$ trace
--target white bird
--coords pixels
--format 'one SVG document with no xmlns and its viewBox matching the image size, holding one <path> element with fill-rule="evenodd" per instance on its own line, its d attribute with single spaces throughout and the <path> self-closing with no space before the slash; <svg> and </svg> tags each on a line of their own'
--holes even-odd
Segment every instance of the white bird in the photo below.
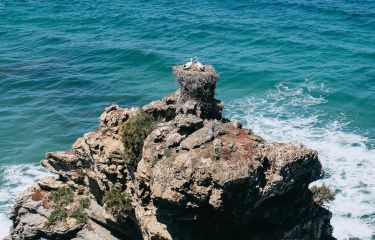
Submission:
<svg viewBox="0 0 375 240">
<path fill-rule="evenodd" d="M 194 65 L 196 69 L 200 71 L 204 71 L 204 67 L 202 63 L 201 64 L 196 56 L 194 59 Z"/>
<path fill-rule="evenodd" d="M 191 58 L 189 62 L 185 63 L 183 68 L 185 69 L 189 69 L 192 65 L 193 63 L 193 59 Z"/>
</svg>

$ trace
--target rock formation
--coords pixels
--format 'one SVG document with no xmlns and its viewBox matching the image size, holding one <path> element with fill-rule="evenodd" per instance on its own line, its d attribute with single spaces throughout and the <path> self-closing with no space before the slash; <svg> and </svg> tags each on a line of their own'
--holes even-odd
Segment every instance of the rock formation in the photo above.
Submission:
<svg viewBox="0 0 375 240">
<path fill-rule="evenodd" d="M 332 239 L 331 213 L 315 202 L 308 184 L 322 177 L 322 168 L 316 152 L 305 147 L 282 143 L 269 143 L 248 129 L 244 129 L 239 122 L 221 118 L 223 103 L 214 98 L 217 76 L 212 66 L 205 66 L 206 72 L 189 72 L 178 67 L 174 69 L 182 88 L 162 99 L 139 108 L 123 109 L 116 105 L 109 106 L 100 117 L 99 127 L 96 131 L 87 133 L 75 142 L 70 151 L 47 153 L 41 165 L 57 176 L 44 178 L 17 199 L 11 217 L 14 224 L 7 239 L 175 239 L 183 240 L 202 239 Z M 124 125 L 141 114 L 146 114 L 155 120 L 155 126 L 145 139 L 139 156 L 129 157 L 124 148 Z M 106 201 L 106 194 L 113 189 L 117 189 L 129 197 L 123 201 L 113 200 L 111 207 L 129 201 L 120 220 Z M 71 189 L 68 198 L 64 196 L 62 201 L 57 198 L 59 189 Z M 55 218 L 58 207 L 64 211 Z M 89 199 L 89 204 L 82 205 L 83 199 Z"/>
</svg>

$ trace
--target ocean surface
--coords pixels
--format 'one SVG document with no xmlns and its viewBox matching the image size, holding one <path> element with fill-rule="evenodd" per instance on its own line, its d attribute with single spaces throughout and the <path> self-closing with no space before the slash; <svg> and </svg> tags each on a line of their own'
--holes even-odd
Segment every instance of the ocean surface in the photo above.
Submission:
<svg viewBox="0 0 375 240">
<path fill-rule="evenodd" d="M 336 193 L 336 200 L 328 206 L 333 213 L 334 236 L 340 239 L 375 239 L 375 0 L 326 0 L 194 1 L 168 1 L 36 0 L 0 0 L 0 239 L 6 235 L 10 226 L 9 215 L 15 196 L 47 173 L 37 164 L 47 151 L 68 150 L 76 138 L 97 127 L 99 114 L 112 102 L 124 107 L 139 106 L 160 98 L 176 89 L 177 85 L 171 73 L 171 67 L 197 55 L 203 63 L 212 63 L 221 74 L 216 96 L 225 102 L 225 117 L 239 120 L 269 141 L 294 142 L 318 150 L 326 175 L 322 182 L 332 187 Z"/>
</svg>

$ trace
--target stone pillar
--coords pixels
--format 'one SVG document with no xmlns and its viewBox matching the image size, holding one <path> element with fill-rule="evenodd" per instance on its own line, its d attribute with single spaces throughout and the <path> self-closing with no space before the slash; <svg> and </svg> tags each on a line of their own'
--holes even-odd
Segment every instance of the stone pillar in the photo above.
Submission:
<svg viewBox="0 0 375 240">
<path fill-rule="evenodd" d="M 183 65 L 178 65 L 173 68 L 173 72 L 176 76 L 176 80 L 180 85 L 180 92 L 177 104 L 177 114 L 184 114 L 191 113 L 197 115 L 202 118 L 213 119 L 220 119 L 223 103 L 215 99 L 216 82 L 220 78 L 214 68 L 210 65 L 204 65 L 204 70 L 200 71 L 195 69 L 184 69 Z"/>
</svg>

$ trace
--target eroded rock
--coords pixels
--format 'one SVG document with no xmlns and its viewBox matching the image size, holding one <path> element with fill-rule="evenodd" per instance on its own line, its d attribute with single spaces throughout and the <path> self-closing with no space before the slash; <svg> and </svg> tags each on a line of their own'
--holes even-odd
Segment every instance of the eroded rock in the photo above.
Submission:
<svg viewBox="0 0 375 240">
<path fill-rule="evenodd" d="M 188 240 L 195 239 L 332 239 L 332 228 L 330 224 L 331 213 L 314 202 L 308 184 L 322 177 L 322 169 L 317 152 L 305 147 L 284 143 L 269 143 L 248 129 L 244 129 L 239 121 L 229 121 L 221 117 L 223 103 L 214 98 L 216 79 L 212 80 L 210 93 L 196 85 L 197 92 L 193 92 L 186 88 L 178 91 L 160 100 L 149 103 L 141 108 L 124 109 L 116 105 L 109 106 L 100 117 L 99 126 L 97 130 L 85 134 L 74 143 L 70 151 L 47 153 L 41 164 L 51 172 L 56 174 L 56 178 L 48 177 L 39 181 L 37 186 L 23 193 L 17 200 L 12 213 L 13 226 L 8 239 L 168 239 Z M 90 207 L 85 210 L 89 220 L 82 224 L 71 218 L 64 220 L 47 229 L 43 226 L 51 213 L 54 205 L 49 203 L 49 194 L 63 187 L 68 187 L 74 190 L 74 196 L 86 196 L 90 198 Z M 144 142 L 141 159 L 136 166 L 128 166 L 121 133 L 123 124 L 142 110 L 161 122 L 148 136 Z M 113 187 L 127 193 L 131 200 L 131 207 L 125 220 L 119 221 L 103 205 L 104 195 Z M 205 104 L 198 97 L 202 95 L 207 96 Z M 74 208 L 73 203 L 66 208 Z"/>
</svg>

